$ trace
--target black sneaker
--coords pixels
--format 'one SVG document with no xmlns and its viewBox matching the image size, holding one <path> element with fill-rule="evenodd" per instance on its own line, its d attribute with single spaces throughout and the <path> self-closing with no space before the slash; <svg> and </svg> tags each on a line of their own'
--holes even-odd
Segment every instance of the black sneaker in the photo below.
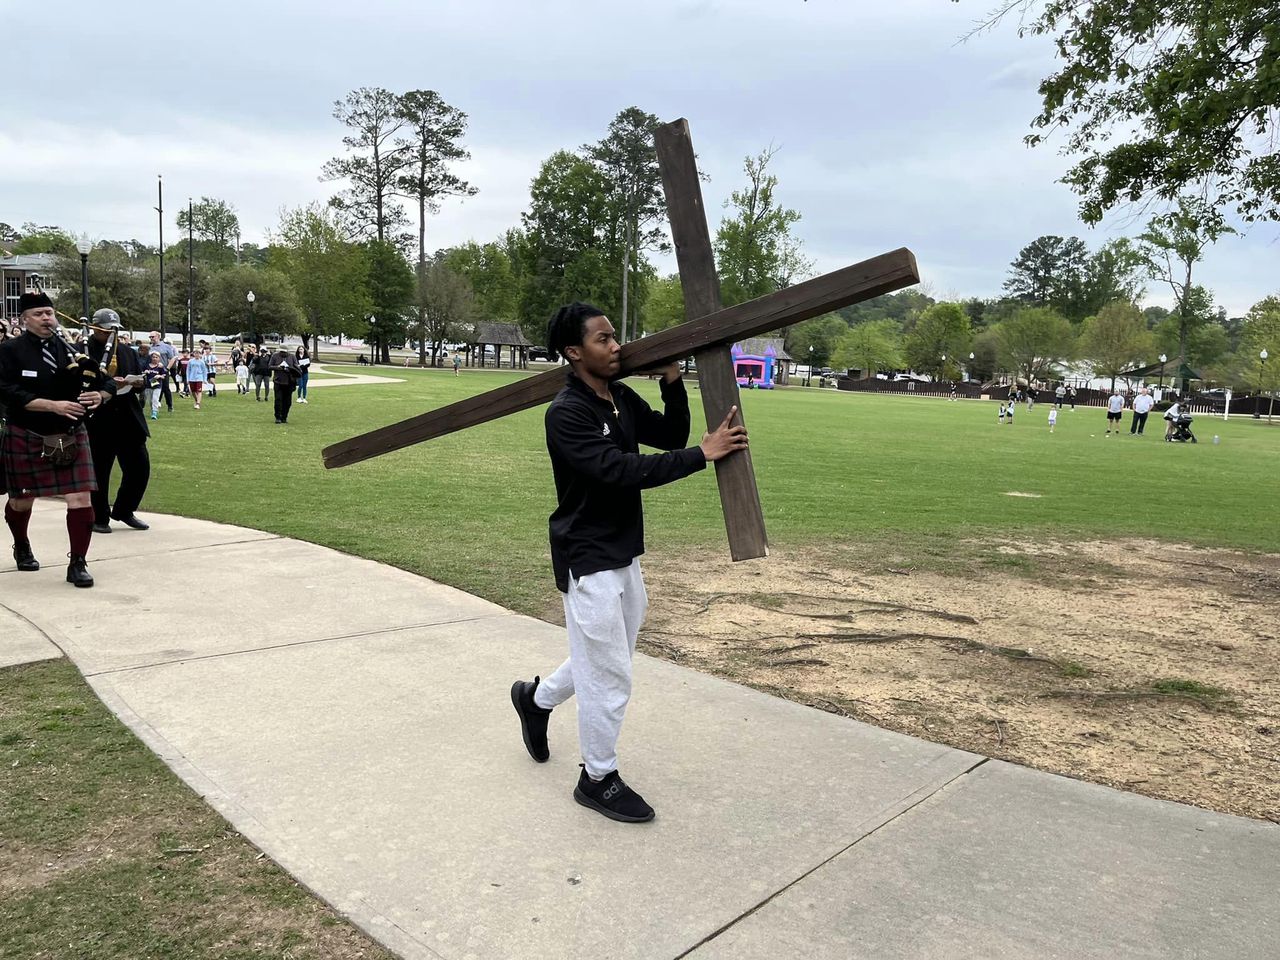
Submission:
<svg viewBox="0 0 1280 960">
<path fill-rule="evenodd" d="M 599 782 L 591 780 L 584 768 L 574 792 L 574 798 L 579 804 L 594 809 L 610 819 L 622 822 L 648 822 L 654 819 L 656 811 L 622 780 L 616 770 L 610 772 Z"/>
<path fill-rule="evenodd" d="M 521 722 L 523 741 L 531 757 L 541 764 L 549 759 L 549 749 L 547 739 L 547 725 L 552 710 L 538 707 L 533 698 L 541 678 L 536 676 L 534 682 L 516 681 L 511 688 L 511 699 Z"/>
</svg>

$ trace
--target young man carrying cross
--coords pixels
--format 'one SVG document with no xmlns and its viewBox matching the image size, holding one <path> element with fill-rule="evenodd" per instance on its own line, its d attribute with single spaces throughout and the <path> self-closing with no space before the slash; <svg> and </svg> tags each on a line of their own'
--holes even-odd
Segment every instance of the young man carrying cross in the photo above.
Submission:
<svg viewBox="0 0 1280 960">
<path fill-rule="evenodd" d="M 548 760 L 547 727 L 551 710 L 576 694 L 582 771 L 574 792 L 575 801 L 617 821 L 648 822 L 655 811 L 617 775 L 616 745 L 631 690 L 631 662 L 648 602 L 638 558 L 644 552 L 641 490 L 678 480 L 748 445 L 744 426 L 729 426 L 736 408 L 731 408 L 717 429 L 689 448 L 690 412 L 678 362 L 661 368 L 662 414 L 655 411 L 630 388 L 616 380 L 621 371 L 620 348 L 611 324 L 598 308 L 577 302 L 561 308 L 549 323 L 547 344 L 551 352 L 563 354 L 571 366 L 566 385 L 547 409 L 545 428 L 559 504 L 549 521 L 553 570 L 563 598 L 570 655 L 546 680 L 517 681 L 510 690 L 528 752 L 538 763 Z M 647 455 L 638 453 L 639 442 L 669 452 Z"/>
</svg>

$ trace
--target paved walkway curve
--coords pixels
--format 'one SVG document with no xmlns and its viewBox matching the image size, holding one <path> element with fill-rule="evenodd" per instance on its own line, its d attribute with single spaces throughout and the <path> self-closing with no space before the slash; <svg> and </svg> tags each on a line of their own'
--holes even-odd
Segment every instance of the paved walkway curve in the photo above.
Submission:
<svg viewBox="0 0 1280 960">
<path fill-rule="evenodd" d="M 324 387 L 345 386 L 367 384 L 378 384 L 401 383 L 406 382 L 403 378 L 399 378 L 362 374 L 352 374 L 331 369 L 320 363 L 313 363 L 311 367 L 312 372 L 323 375 L 323 379 L 308 380 L 308 390 Z M 331 377 L 340 379 L 326 379 Z"/>
<path fill-rule="evenodd" d="M 412 958 L 865 958 L 1275 959 L 1280 928 L 1280 829 L 992 761 L 823 713 L 644 656 L 637 657 L 634 699 L 621 747 L 625 774 L 659 810 L 655 823 L 615 824 L 573 803 L 575 723 L 568 704 L 551 719 L 552 759 L 540 766 L 526 756 L 507 694 L 511 680 L 549 669 L 563 654 L 562 630 L 402 571 L 313 545 L 241 528 L 149 514 L 152 530 L 95 537 L 91 558 L 96 588 L 78 592 L 63 582 L 61 505 L 40 503 L 32 524 L 34 550 L 48 565 L 35 575 L 0 566 L 0 648 L 20 634 L 35 656 L 65 650 L 108 706 L 244 835 L 393 951 Z M 138 619 L 199 600 L 202 625 L 153 638 Z M 273 600 L 275 616 L 235 617 L 237 595 Z"/>
</svg>

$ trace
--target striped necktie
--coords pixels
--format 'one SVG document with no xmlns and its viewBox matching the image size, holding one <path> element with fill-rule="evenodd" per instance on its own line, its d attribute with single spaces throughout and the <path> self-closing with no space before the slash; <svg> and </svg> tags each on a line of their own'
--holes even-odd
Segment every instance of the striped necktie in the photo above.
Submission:
<svg viewBox="0 0 1280 960">
<path fill-rule="evenodd" d="M 45 340 L 41 342 L 41 348 L 42 358 L 45 364 L 53 371 L 57 371 L 58 365 L 53 353 L 51 340 Z"/>
</svg>

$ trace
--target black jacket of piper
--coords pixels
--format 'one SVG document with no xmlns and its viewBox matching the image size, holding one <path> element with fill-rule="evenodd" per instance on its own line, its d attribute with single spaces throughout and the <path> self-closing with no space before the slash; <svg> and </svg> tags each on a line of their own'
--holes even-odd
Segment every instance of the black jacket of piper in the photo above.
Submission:
<svg viewBox="0 0 1280 960">
<path fill-rule="evenodd" d="M 641 490 L 675 481 L 704 468 L 707 462 L 700 446 L 686 447 L 690 432 L 690 412 L 683 380 L 660 384 L 665 412 L 654 411 L 639 395 L 622 383 L 609 384 L 613 404 L 596 395 L 582 380 L 570 371 L 566 385 L 550 404 L 545 417 L 546 438 L 559 504 L 549 519 L 551 554 L 557 588 L 567 593 L 569 578 L 625 567 L 645 552 Z M 670 452 L 640 455 L 639 443 Z"/>
<path fill-rule="evenodd" d="M 150 435 L 141 400 L 141 384 L 122 394 L 118 389 L 114 398 L 95 412 L 87 421 L 89 432 L 95 443 L 106 437 L 123 444 L 136 444 L 144 442 Z M 116 344 L 116 370 L 111 376 L 121 377 L 142 374 L 142 367 L 136 351 L 128 346 Z M 81 347 L 95 363 L 100 363 L 107 347 L 92 337 Z"/>
<path fill-rule="evenodd" d="M 66 433 L 76 427 L 74 422 L 58 414 L 27 411 L 25 406 L 35 399 L 76 401 L 82 391 L 80 370 L 74 365 L 71 349 L 56 334 L 48 340 L 57 364 L 57 370 L 51 370 L 43 360 L 41 349 L 42 341 L 29 331 L 18 338 L 0 343 L 0 401 L 6 409 L 7 422 L 38 434 L 47 435 Z M 99 388 L 113 395 L 116 391 L 115 383 L 108 380 Z"/>
</svg>

